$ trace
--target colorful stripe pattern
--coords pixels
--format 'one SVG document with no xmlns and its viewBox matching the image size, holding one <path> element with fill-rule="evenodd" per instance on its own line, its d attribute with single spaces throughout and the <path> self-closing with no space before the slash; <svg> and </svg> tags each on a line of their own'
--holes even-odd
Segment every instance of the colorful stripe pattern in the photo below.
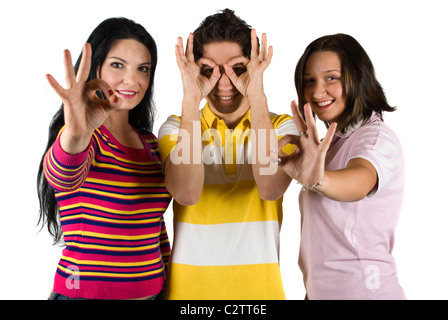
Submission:
<svg viewBox="0 0 448 320">
<path fill-rule="evenodd" d="M 172 198 L 165 188 L 161 165 L 157 139 L 153 134 L 139 135 L 145 143 L 147 149 L 135 149 L 121 145 L 105 127 L 101 126 L 93 135 L 91 145 L 82 153 L 73 156 L 65 153 L 60 146 L 59 136 L 47 154 L 44 169 L 46 178 L 55 191 L 60 211 L 60 219 L 66 246 L 58 266 L 55 278 L 54 291 L 67 296 L 100 299 L 126 299 L 143 297 L 159 293 L 164 283 L 164 267 L 168 262 L 170 255 L 170 245 L 164 222 L 163 215 Z"/>
</svg>

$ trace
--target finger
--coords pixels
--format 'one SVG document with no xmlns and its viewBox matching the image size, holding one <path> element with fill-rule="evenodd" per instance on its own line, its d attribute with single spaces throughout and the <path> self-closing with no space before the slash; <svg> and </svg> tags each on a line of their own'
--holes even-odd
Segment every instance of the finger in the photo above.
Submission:
<svg viewBox="0 0 448 320">
<path fill-rule="evenodd" d="M 239 56 L 234 58 L 233 58 L 228 61 L 227 64 L 228 65 L 231 67 L 233 67 L 238 64 L 240 64 L 244 66 L 246 66 L 248 65 L 250 61 L 247 57 L 243 56 Z"/>
<path fill-rule="evenodd" d="M 193 47 L 193 43 L 194 37 L 193 33 L 190 33 L 188 37 L 186 49 L 186 57 L 188 61 L 194 61 Z"/>
<path fill-rule="evenodd" d="M 259 54 L 259 50 L 258 41 L 255 28 L 254 30 L 253 28 L 251 31 L 251 59 L 257 59 Z"/>
<path fill-rule="evenodd" d="M 102 92 L 102 96 L 106 99 L 102 101 L 103 106 L 107 106 L 106 110 L 107 109 L 116 109 L 121 106 L 122 100 L 118 97 L 107 83 L 103 80 L 99 78 L 96 78 L 86 83 L 87 95 L 93 99 L 98 99 L 96 92 L 98 91 Z M 106 101 L 109 102 L 105 104 Z"/>
<path fill-rule="evenodd" d="M 75 74 L 73 66 L 71 54 L 69 50 L 64 50 L 64 60 L 65 76 L 67 89 L 70 89 L 75 82 Z"/>
<path fill-rule="evenodd" d="M 46 77 L 47 80 L 50 85 L 63 101 L 66 97 L 66 91 L 57 81 L 54 77 L 49 74 L 47 74 Z"/>
<path fill-rule="evenodd" d="M 261 37 L 261 45 L 259 57 L 262 62 L 265 58 L 267 53 L 267 38 L 266 33 L 263 33 Z"/>
<path fill-rule="evenodd" d="M 300 133 L 306 132 L 307 130 L 307 126 L 300 112 L 296 101 L 292 101 L 291 104 L 291 109 L 294 121 L 299 132 Z"/>
<path fill-rule="evenodd" d="M 214 62 L 214 60 L 207 58 L 202 57 L 195 63 L 201 68 L 208 66 L 209 67 L 214 68 L 218 65 Z"/>
<path fill-rule="evenodd" d="M 290 134 L 283 136 L 282 138 L 278 140 L 278 151 L 277 149 L 278 154 L 283 156 L 287 154 L 283 152 L 282 149 L 283 148 L 289 144 L 295 145 L 298 148 L 300 144 L 300 137 L 296 135 L 288 135 Z"/>
<path fill-rule="evenodd" d="M 92 55 L 92 51 L 90 43 L 86 43 L 83 48 L 83 50 L 81 60 L 77 74 L 76 79 L 77 83 L 83 82 L 87 82 L 90 72 L 91 61 Z"/>
<path fill-rule="evenodd" d="M 319 136 L 318 132 L 313 113 L 311 107 L 309 103 L 306 103 L 304 107 L 305 118 L 307 127 L 307 133 L 311 139 L 313 139 L 315 143 L 319 143 Z"/>
<path fill-rule="evenodd" d="M 321 143 L 321 148 L 322 152 L 326 153 L 328 150 L 331 143 L 333 139 L 334 134 L 336 133 L 337 127 L 337 123 L 332 123 L 328 129 L 326 134 L 324 138 Z"/>
<path fill-rule="evenodd" d="M 266 67 L 271 63 L 273 55 L 273 48 L 271 45 L 268 49 L 268 53 L 264 61 L 262 62 L 265 64 L 265 68 Z"/>
</svg>

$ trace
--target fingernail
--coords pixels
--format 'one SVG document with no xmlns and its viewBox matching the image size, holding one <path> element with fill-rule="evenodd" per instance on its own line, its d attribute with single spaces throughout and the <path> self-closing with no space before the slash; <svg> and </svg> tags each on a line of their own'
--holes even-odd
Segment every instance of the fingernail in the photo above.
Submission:
<svg viewBox="0 0 448 320">
<path fill-rule="evenodd" d="M 114 101 L 114 103 L 117 103 L 118 101 L 118 97 L 115 96 Z"/>
<path fill-rule="evenodd" d="M 114 92 L 111 90 L 108 91 L 108 92 L 110 96 L 114 95 Z"/>
</svg>

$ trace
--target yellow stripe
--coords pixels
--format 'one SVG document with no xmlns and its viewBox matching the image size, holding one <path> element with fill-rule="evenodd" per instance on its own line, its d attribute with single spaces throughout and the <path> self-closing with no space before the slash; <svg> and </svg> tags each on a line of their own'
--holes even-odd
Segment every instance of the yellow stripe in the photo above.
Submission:
<svg viewBox="0 0 448 320">
<path fill-rule="evenodd" d="M 168 193 L 162 194 L 149 194 L 151 193 L 143 194 L 132 195 L 118 194 L 114 193 L 95 190 L 85 188 L 81 188 L 79 191 L 92 194 L 105 196 L 113 198 L 126 199 L 136 199 L 157 198 L 167 198 L 171 197 Z M 74 191 L 69 191 L 71 192 L 62 192 L 58 193 L 58 196 L 63 196 L 75 193 Z"/>
<path fill-rule="evenodd" d="M 84 260 L 80 260 L 69 257 L 63 256 L 62 259 L 69 261 L 77 265 L 88 265 L 109 266 L 130 267 L 136 267 L 154 264 L 159 262 L 161 261 L 161 257 L 151 260 L 147 261 L 135 262 L 118 262 L 104 261 Z"/>
<path fill-rule="evenodd" d="M 282 200 L 272 201 L 264 201 L 259 199 L 259 193 L 254 181 L 239 181 L 235 184 L 205 185 L 202 192 L 199 202 L 195 205 L 189 206 L 182 206 L 175 202 L 173 203 L 174 221 L 198 224 L 208 224 L 231 223 L 243 222 L 266 221 L 272 220 L 282 222 Z M 228 202 L 230 197 L 232 201 Z"/>
<path fill-rule="evenodd" d="M 170 300 L 193 300 L 197 299 L 204 300 L 276 300 L 274 299 L 284 300 L 285 296 L 283 288 L 279 265 L 277 263 L 267 264 L 242 265 L 232 266 L 209 266 L 203 267 L 172 263 L 168 267 L 168 281 L 166 290 L 167 294 L 166 298 Z"/>
<path fill-rule="evenodd" d="M 87 177 L 86 182 L 104 184 L 110 186 L 131 187 L 165 187 L 165 186 L 164 182 L 158 183 L 143 183 L 127 182 L 111 181 L 107 180 L 97 179 Z"/>
<path fill-rule="evenodd" d="M 126 168 L 122 166 L 111 164 L 103 163 L 99 163 L 94 159 L 92 163 L 93 166 L 101 168 L 105 168 L 114 169 L 125 172 L 138 173 L 157 173 L 161 172 L 160 168 L 159 170 L 150 169 L 152 170 L 143 170 Z"/>
<path fill-rule="evenodd" d="M 133 247 L 114 247 L 99 245 L 95 245 L 85 244 L 73 242 L 66 242 L 66 245 L 85 249 L 97 249 L 111 251 L 128 251 L 126 252 L 139 251 L 146 250 L 155 248 L 159 246 L 159 243 L 154 244 L 152 245 Z"/>
</svg>

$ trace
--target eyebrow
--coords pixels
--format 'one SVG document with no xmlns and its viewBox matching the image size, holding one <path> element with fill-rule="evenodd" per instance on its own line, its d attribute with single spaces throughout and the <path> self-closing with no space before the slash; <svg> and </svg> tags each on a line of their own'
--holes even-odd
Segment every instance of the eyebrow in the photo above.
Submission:
<svg viewBox="0 0 448 320">
<path fill-rule="evenodd" d="M 128 63 L 127 61 L 119 57 L 111 56 L 113 57 L 109 57 L 106 59 L 111 59 L 118 60 L 126 64 Z M 151 62 L 146 62 L 139 64 L 140 66 L 143 65 L 151 65 Z"/>
<path fill-rule="evenodd" d="M 323 71 L 323 73 L 327 73 L 334 72 L 342 73 L 340 70 L 332 69 L 330 70 Z M 310 76 L 313 74 L 309 73 L 304 73 L 303 77 L 304 76 Z"/>
</svg>

